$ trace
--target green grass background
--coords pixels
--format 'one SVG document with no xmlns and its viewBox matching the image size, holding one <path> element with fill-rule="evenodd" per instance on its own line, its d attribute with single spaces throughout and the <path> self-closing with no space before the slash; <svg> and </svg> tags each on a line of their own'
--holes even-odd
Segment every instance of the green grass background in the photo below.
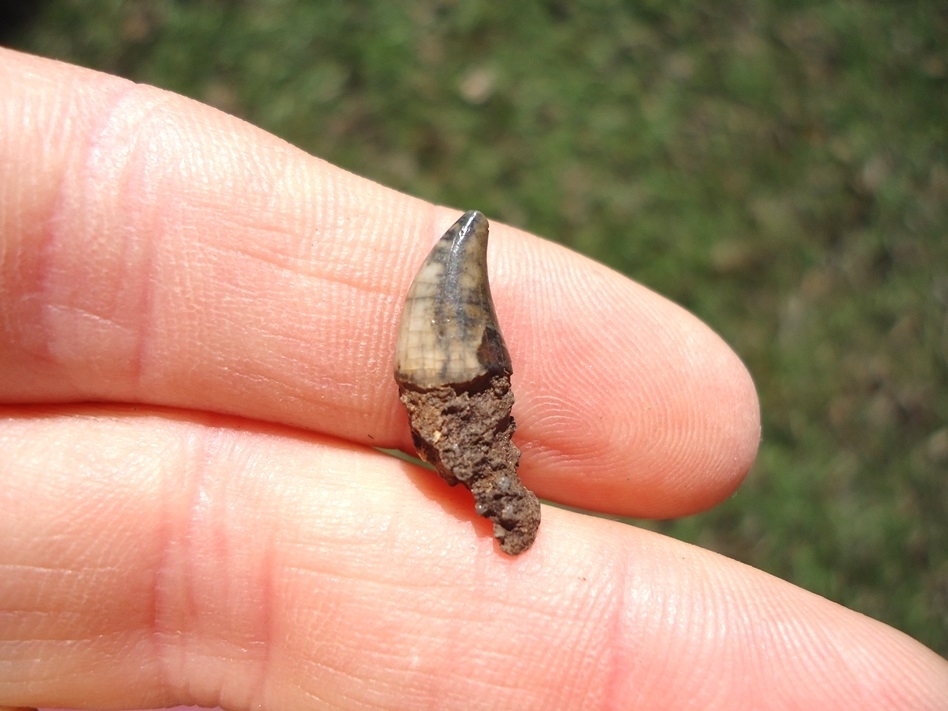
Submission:
<svg viewBox="0 0 948 711">
<path fill-rule="evenodd" d="M 765 429 L 759 459 L 742 490 L 719 508 L 686 520 L 636 523 L 723 552 L 897 627 L 948 656 L 948 175 L 948 6 L 941 0 L 911 2 L 734 0 L 715 2 L 521 0 L 517 3 L 367 0 L 363 2 L 47 0 L 6 28 L 3 43 L 171 89 L 237 114 L 314 154 L 390 186 L 439 203 L 480 210 L 584 252 L 678 301 L 719 331 L 745 360 L 759 387 Z"/>
</svg>

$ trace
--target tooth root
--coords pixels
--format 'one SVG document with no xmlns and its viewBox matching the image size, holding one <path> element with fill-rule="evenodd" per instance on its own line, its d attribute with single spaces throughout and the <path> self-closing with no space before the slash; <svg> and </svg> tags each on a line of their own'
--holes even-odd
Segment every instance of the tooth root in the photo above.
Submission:
<svg viewBox="0 0 948 711">
<path fill-rule="evenodd" d="M 465 213 L 434 246 L 410 288 L 401 320 L 395 356 L 395 376 L 403 403 L 408 411 L 413 440 L 420 457 L 433 466 L 448 484 L 463 483 L 474 495 L 476 512 L 494 522 L 494 534 L 504 552 L 515 556 L 532 546 L 540 522 L 540 506 L 537 497 L 523 486 L 516 473 L 521 451 L 510 440 L 516 428 L 511 412 L 514 399 L 510 388 L 511 360 L 497 322 L 488 282 L 486 258 L 489 223 L 477 210 Z"/>
<path fill-rule="evenodd" d="M 396 350 L 396 378 L 419 387 L 431 387 L 448 383 L 464 383 L 486 375 L 512 373 L 510 357 L 498 326 L 487 275 L 488 222 L 480 212 L 470 210 L 460 218 L 435 245 L 420 269 L 409 291 L 402 318 Z"/>
</svg>

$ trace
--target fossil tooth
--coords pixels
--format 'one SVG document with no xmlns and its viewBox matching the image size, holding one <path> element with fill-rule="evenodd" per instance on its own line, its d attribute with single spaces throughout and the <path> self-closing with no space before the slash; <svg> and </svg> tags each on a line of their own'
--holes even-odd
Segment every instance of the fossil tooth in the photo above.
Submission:
<svg viewBox="0 0 948 711">
<path fill-rule="evenodd" d="M 516 425 L 510 413 L 514 399 L 510 388 L 511 360 L 498 325 L 489 287 L 487 265 L 488 222 L 480 212 L 468 211 L 438 241 L 422 265 L 409 290 L 401 321 L 395 355 L 395 377 L 402 401 L 408 411 L 413 440 L 421 458 L 433 466 L 449 484 L 463 483 L 475 497 L 475 512 L 494 521 L 494 533 L 502 550 L 514 556 L 532 545 L 540 521 L 540 507 L 536 496 L 522 485 L 516 472 L 521 454 L 511 440 Z"/>
<path fill-rule="evenodd" d="M 396 376 L 400 381 L 423 387 L 466 382 L 490 374 L 510 374 L 512 370 L 509 355 L 498 326 L 488 282 L 486 255 L 489 231 L 487 219 L 478 211 L 468 211 L 438 241 L 420 269 L 409 291 L 402 318 L 396 351 Z"/>
</svg>

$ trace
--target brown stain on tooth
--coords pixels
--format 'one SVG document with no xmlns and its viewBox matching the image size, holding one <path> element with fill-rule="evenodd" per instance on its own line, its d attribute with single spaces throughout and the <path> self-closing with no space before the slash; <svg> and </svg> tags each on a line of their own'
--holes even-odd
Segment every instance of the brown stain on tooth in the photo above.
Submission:
<svg viewBox="0 0 948 711">
<path fill-rule="evenodd" d="M 463 483 L 474 495 L 476 512 L 494 521 L 494 534 L 504 551 L 514 556 L 532 545 L 540 520 L 539 500 L 520 481 L 516 472 L 521 452 L 511 440 L 516 425 L 510 414 L 514 399 L 510 387 L 511 361 L 498 324 L 489 288 L 487 265 L 488 222 L 480 212 L 468 211 L 438 241 L 422 265 L 409 290 L 400 326 L 395 355 L 395 378 L 409 416 L 413 439 L 420 458 L 432 465 L 449 484 Z"/>
</svg>

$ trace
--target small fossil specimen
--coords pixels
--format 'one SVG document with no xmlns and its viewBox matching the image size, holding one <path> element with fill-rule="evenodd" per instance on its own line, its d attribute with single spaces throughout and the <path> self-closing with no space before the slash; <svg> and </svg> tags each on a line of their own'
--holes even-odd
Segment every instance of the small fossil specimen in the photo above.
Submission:
<svg viewBox="0 0 948 711">
<path fill-rule="evenodd" d="M 488 221 L 479 211 L 468 211 L 436 243 L 411 285 L 402 316 L 395 355 L 395 377 L 402 401 L 408 411 L 413 440 L 420 457 L 433 466 L 452 487 L 461 481 L 474 495 L 476 512 L 494 522 L 494 535 L 504 552 L 514 556 L 532 546 L 541 517 L 538 498 L 523 486 L 516 472 L 521 451 L 510 441 L 516 427 L 511 412 L 514 398 L 510 388 L 511 360 L 498 325 L 488 283 L 487 266 Z"/>
</svg>

